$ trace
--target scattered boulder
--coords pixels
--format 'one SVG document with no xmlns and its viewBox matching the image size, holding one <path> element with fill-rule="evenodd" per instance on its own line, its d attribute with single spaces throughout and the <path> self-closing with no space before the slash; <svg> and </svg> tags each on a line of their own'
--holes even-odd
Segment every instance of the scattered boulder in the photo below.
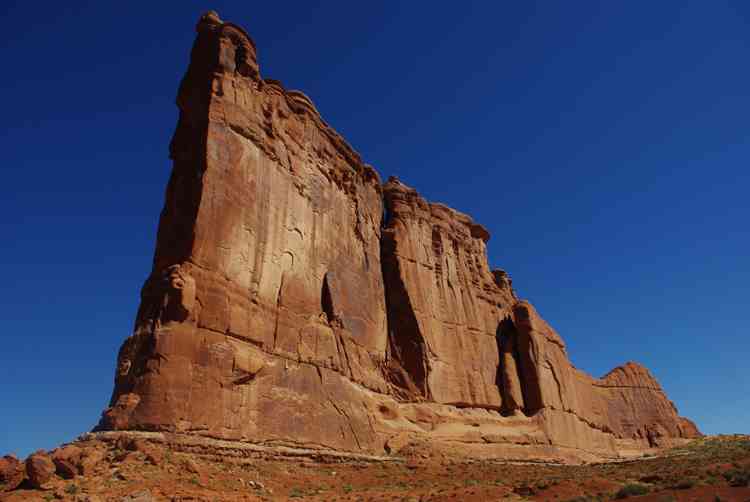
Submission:
<svg viewBox="0 0 750 502">
<path fill-rule="evenodd" d="M 78 466 L 80 463 L 83 452 L 80 447 L 73 445 L 68 445 L 52 451 L 51 454 L 51 458 L 56 468 L 56 473 L 61 477 L 65 479 L 71 479 L 80 473 Z"/>
<path fill-rule="evenodd" d="M 125 452 L 124 454 L 119 456 L 116 460 L 126 460 L 134 452 L 140 453 L 145 457 L 146 461 L 154 465 L 159 465 L 163 462 L 164 454 L 160 448 L 149 442 L 140 438 L 129 438 L 124 436 L 117 439 L 115 444 L 116 448 Z"/>
<path fill-rule="evenodd" d="M 146 441 L 140 438 L 133 438 L 125 436 L 120 436 L 115 443 L 115 448 L 126 451 L 133 451 L 146 452 L 151 448 L 150 444 Z"/>
<path fill-rule="evenodd" d="M 0 491 L 4 490 L 9 491 L 15 489 L 21 484 L 25 477 L 25 469 L 23 463 L 18 460 L 18 458 L 13 455 L 6 455 L 0 459 Z"/>
<path fill-rule="evenodd" d="M 56 471 L 55 465 L 50 456 L 44 450 L 39 450 L 28 457 L 25 463 L 27 476 L 32 487 L 37 488 L 43 488 L 52 478 Z"/>
<path fill-rule="evenodd" d="M 80 474 L 84 476 L 89 476 L 93 474 L 102 463 L 106 456 L 104 451 L 97 448 L 91 448 L 85 450 L 78 465 Z"/>
</svg>

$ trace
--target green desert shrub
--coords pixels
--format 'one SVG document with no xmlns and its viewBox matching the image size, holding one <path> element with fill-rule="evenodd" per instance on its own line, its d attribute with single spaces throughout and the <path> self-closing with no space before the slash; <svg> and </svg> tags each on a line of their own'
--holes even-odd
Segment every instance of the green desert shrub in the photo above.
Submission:
<svg viewBox="0 0 750 502">
<path fill-rule="evenodd" d="M 735 487 L 743 487 L 750 486 L 750 468 L 738 469 L 740 468 L 736 468 L 727 471 L 722 474 L 730 486 Z"/>
</svg>

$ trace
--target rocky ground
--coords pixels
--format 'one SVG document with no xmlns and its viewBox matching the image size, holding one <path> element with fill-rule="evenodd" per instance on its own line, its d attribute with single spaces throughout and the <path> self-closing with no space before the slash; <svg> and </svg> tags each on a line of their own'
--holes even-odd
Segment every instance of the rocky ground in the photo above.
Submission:
<svg viewBox="0 0 750 502">
<path fill-rule="evenodd" d="M 260 501 L 283 500 L 351 501 L 544 500 L 585 502 L 628 498 L 653 501 L 750 501 L 750 436 L 719 436 L 695 440 L 682 448 L 670 450 L 659 456 L 645 457 L 634 461 L 572 466 L 535 463 L 501 463 L 494 461 L 458 461 L 417 447 L 403 452 L 404 457 L 387 461 L 370 461 L 324 457 L 283 458 L 266 454 L 240 458 L 217 455 L 204 450 L 199 452 L 178 451 L 143 439 L 127 437 L 107 441 L 96 438 L 82 440 L 50 452 L 38 452 L 22 462 L 9 455 L 0 460 L 0 491 L 1 501 L 50 501 L 54 500 L 100 502 L 199 501 Z"/>
</svg>

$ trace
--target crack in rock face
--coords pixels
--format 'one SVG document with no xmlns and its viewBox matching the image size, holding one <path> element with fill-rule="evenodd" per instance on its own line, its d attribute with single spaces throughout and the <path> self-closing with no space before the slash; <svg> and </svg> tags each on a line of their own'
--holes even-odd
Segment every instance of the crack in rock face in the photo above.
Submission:
<svg viewBox="0 0 750 502">
<path fill-rule="evenodd" d="M 681 417 L 648 370 L 631 362 L 597 380 L 572 366 L 562 340 L 527 301 L 518 299 L 507 272 L 489 267 L 486 247 L 492 243 L 489 231 L 458 210 L 425 200 L 417 191 L 392 177 L 382 184 L 379 174 L 322 118 L 311 99 L 298 91 L 286 90 L 280 82 L 262 78 L 256 45 L 244 29 L 210 12 L 200 18 L 189 65 L 178 91 L 179 120 L 169 149 L 173 167 L 160 220 L 152 271 L 143 288 L 134 330 L 119 352 L 113 395 L 97 429 L 167 432 L 254 443 L 307 445 L 339 451 L 382 454 L 418 440 L 465 456 L 516 457 L 521 447 L 525 457 L 605 458 L 666 446 L 700 434 L 692 422 Z"/>
</svg>

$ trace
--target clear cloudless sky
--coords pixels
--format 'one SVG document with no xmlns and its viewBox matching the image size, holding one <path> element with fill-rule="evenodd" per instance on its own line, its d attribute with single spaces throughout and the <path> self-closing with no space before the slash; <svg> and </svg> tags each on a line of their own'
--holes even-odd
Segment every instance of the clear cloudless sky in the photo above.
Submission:
<svg viewBox="0 0 750 502">
<path fill-rule="evenodd" d="M 50 448 L 92 428 L 110 398 L 117 350 L 132 328 L 141 286 L 150 269 L 157 222 L 170 169 L 167 150 L 176 122 L 175 91 L 187 65 L 197 17 L 208 8 L 246 28 L 258 44 L 261 73 L 309 94 L 325 118 L 385 177 L 394 174 L 432 201 L 440 201 L 469 214 L 490 229 L 490 265 L 508 270 L 516 287 L 564 337 L 575 365 L 597 376 L 630 359 L 648 365 L 680 410 L 708 433 L 750 432 L 750 195 L 750 4 L 740 1 L 348 2 L 66 2 L 5 0 L 0 8 L 3 30 L 0 45 L 2 109 L 0 211 L 0 452 L 24 455 L 37 448 Z"/>
</svg>

